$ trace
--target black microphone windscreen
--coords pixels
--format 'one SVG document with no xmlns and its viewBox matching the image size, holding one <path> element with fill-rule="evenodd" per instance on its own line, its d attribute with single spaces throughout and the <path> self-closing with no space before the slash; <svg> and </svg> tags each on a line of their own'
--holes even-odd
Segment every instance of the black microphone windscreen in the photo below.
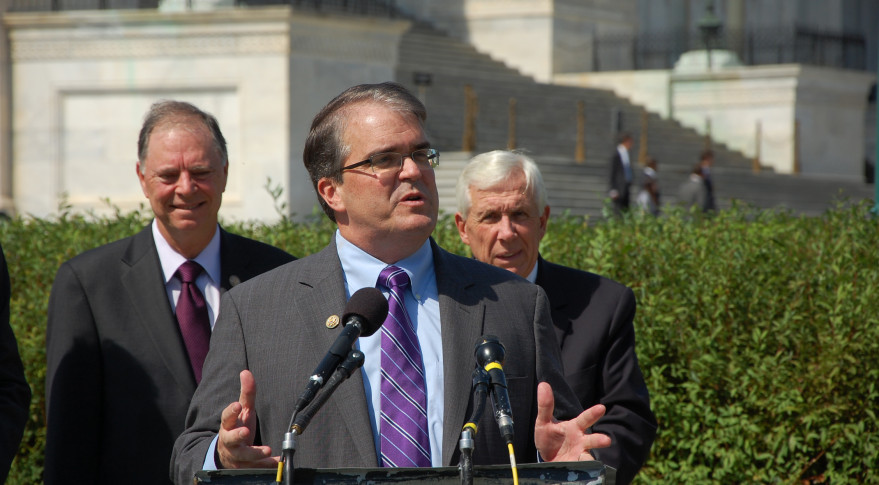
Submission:
<svg viewBox="0 0 879 485">
<path fill-rule="evenodd" d="M 491 362 L 498 362 L 502 364 L 505 358 L 505 348 L 496 336 L 492 335 L 484 335 L 477 340 L 475 348 L 475 355 L 477 362 L 480 367 L 484 367 Z"/>
<path fill-rule="evenodd" d="M 343 316 L 343 322 L 347 322 L 352 315 L 357 315 L 361 317 L 365 320 L 364 327 L 361 332 L 361 336 L 369 336 L 376 332 L 382 325 L 388 314 L 388 303 L 381 291 L 376 288 L 366 287 L 355 292 L 347 302 Z"/>
</svg>

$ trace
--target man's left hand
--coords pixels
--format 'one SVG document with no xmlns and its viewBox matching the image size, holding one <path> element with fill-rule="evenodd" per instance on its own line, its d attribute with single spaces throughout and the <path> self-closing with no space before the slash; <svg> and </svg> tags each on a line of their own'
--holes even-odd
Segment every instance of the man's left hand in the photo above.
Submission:
<svg viewBox="0 0 879 485">
<path fill-rule="evenodd" d="M 610 446 L 611 440 L 609 436 L 597 433 L 587 433 L 587 429 L 596 423 L 605 413 L 605 407 L 600 404 L 591 407 L 569 421 L 558 421 L 553 417 L 554 403 L 554 398 L 551 387 L 548 383 L 540 382 L 537 390 L 538 404 L 538 413 L 535 425 L 535 444 L 542 459 L 548 461 L 579 461 L 594 460 L 591 450 Z"/>
</svg>

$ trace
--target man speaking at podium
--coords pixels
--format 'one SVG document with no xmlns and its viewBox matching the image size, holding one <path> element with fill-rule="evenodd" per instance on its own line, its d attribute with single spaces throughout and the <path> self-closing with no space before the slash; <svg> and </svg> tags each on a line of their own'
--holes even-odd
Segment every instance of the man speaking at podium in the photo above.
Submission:
<svg viewBox="0 0 879 485">
<path fill-rule="evenodd" d="M 377 287 L 396 302 L 380 331 L 357 342 L 367 359 L 364 368 L 340 387 L 297 440 L 293 462 L 297 468 L 457 466 L 459 435 L 471 409 L 471 374 L 475 366 L 474 345 L 481 335 L 495 334 L 506 347 L 505 369 L 515 422 L 514 448 L 518 462 L 592 460 L 589 450 L 609 446 L 610 437 L 585 432 L 605 411 L 601 404 L 583 412 L 565 381 L 544 291 L 507 271 L 445 252 L 429 237 L 437 223 L 438 199 L 434 170 L 440 154 L 431 147 L 423 126 L 427 114 L 421 102 L 399 84 L 353 86 L 335 98 L 315 116 L 302 155 L 323 210 L 339 227 L 326 249 L 235 287 L 224 296 L 201 383 L 193 399 L 182 435 L 176 441 L 171 471 L 177 483 L 190 483 L 195 472 L 204 468 L 275 468 L 297 395 L 339 332 L 330 316 L 341 315 L 348 297 L 363 287 Z M 508 464 L 509 451 L 488 410 L 480 423 L 473 458 L 474 464 Z M 409 402 L 400 404 L 395 394 L 405 394 Z M 388 382 L 395 379 L 401 386 L 391 389 Z"/>
</svg>

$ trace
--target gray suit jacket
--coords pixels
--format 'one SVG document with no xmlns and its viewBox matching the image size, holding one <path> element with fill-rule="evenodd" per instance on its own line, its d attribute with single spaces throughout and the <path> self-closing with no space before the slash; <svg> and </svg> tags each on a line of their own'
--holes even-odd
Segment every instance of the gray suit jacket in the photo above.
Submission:
<svg viewBox="0 0 879 485">
<path fill-rule="evenodd" d="M 138 234 L 83 253 L 60 266 L 53 285 L 48 309 L 46 398 L 47 406 L 47 434 L 44 479 L 47 484 L 62 483 L 168 483 L 168 465 L 174 440 L 182 432 L 185 415 L 196 384 L 175 316 L 171 310 L 151 229 L 149 225 Z M 221 230 L 221 291 L 294 258 L 280 249 Z"/>
<path fill-rule="evenodd" d="M 202 382 L 195 394 L 186 421 L 186 430 L 176 442 L 172 464 L 177 484 L 191 483 L 193 474 L 201 468 L 210 443 L 218 429 L 221 410 L 239 397 L 239 372 L 245 368 L 253 372 L 257 387 L 256 410 L 262 443 L 271 446 L 274 455 L 280 453 L 281 442 L 289 424 L 295 401 L 310 375 L 338 335 L 340 327 L 329 331 L 324 322 L 332 314 L 341 315 L 347 300 L 342 269 L 334 242 L 320 252 L 274 270 L 239 286 L 224 296 Z M 506 370 L 515 424 L 515 449 L 519 462 L 536 461 L 533 431 L 537 411 L 536 390 L 539 381 L 549 381 L 555 392 L 557 417 L 568 420 L 582 410 L 569 387 L 565 383 L 544 290 L 507 271 L 449 253 L 433 245 L 442 329 L 445 399 L 442 453 L 444 465 L 457 465 L 459 457 L 458 442 L 462 428 L 472 409 L 470 394 L 476 340 L 484 334 L 494 334 L 507 348 Z M 378 463 L 361 374 L 356 372 L 349 381 L 342 384 L 298 439 L 294 461 L 296 468 L 376 467 Z M 475 464 L 508 463 L 508 453 L 489 406 L 479 425 L 474 458 Z"/>
</svg>

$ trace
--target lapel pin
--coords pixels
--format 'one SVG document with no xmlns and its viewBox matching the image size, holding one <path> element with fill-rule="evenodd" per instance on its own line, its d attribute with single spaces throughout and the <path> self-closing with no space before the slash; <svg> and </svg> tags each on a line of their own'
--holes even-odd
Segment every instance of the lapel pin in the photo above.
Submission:
<svg viewBox="0 0 879 485">
<path fill-rule="evenodd" d="M 336 328 L 339 324 L 340 323 L 340 319 L 338 315 L 331 315 L 331 316 L 327 318 L 325 324 L 328 329 L 332 329 Z"/>
</svg>

